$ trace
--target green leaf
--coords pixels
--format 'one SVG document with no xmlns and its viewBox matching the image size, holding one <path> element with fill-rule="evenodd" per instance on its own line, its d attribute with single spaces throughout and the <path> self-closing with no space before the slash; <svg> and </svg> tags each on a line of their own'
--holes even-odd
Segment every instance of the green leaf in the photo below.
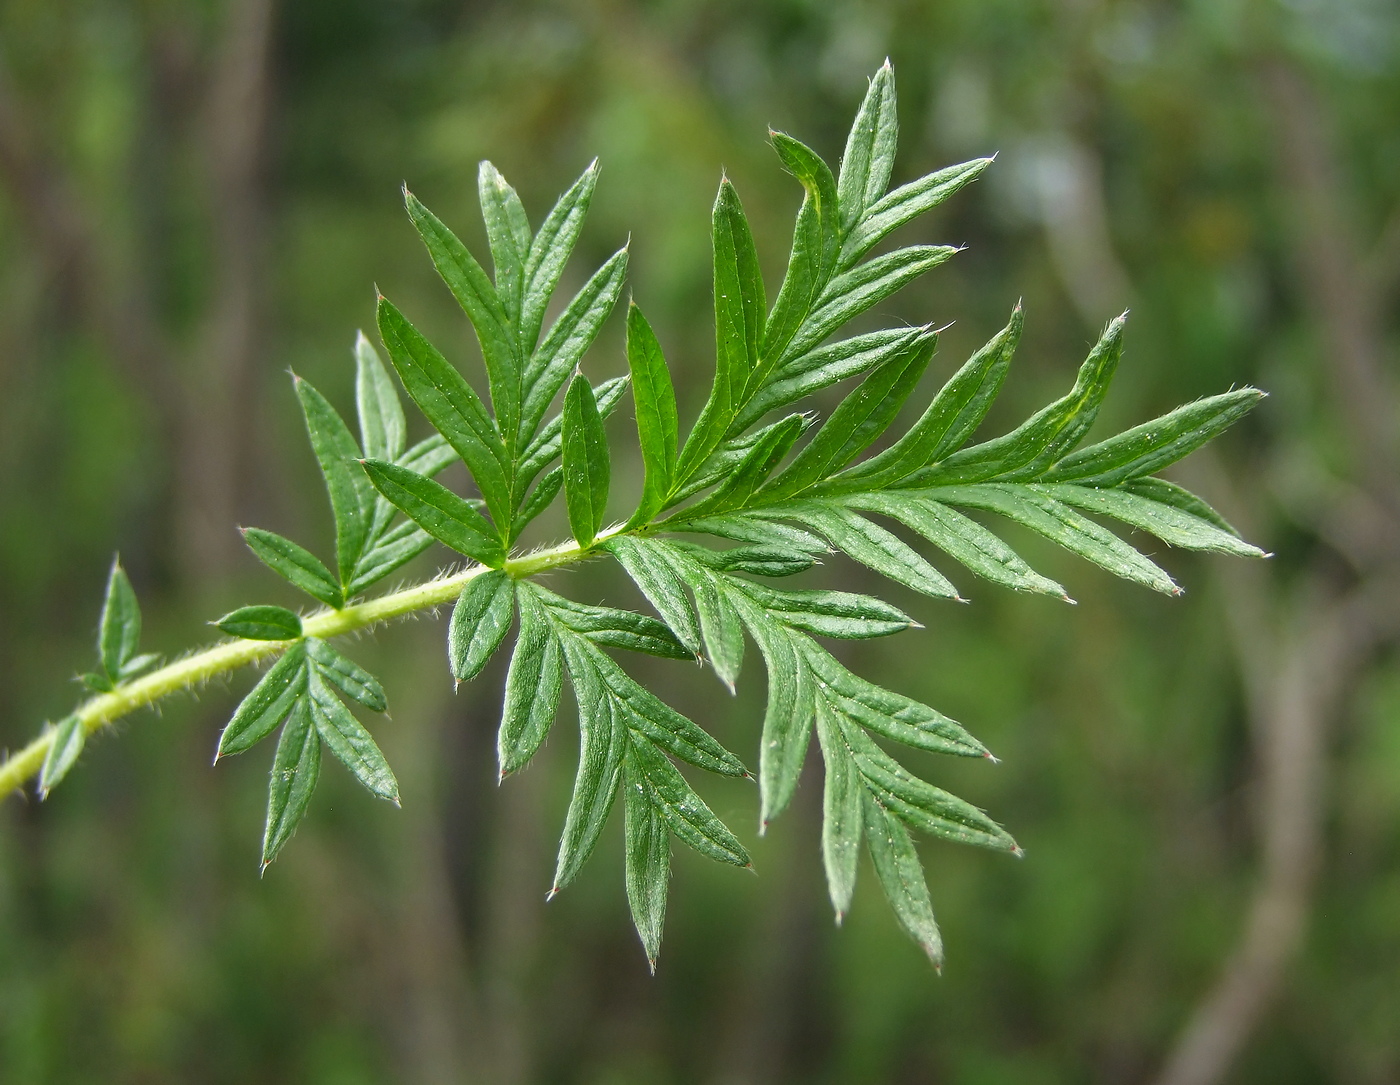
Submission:
<svg viewBox="0 0 1400 1085">
<path fill-rule="evenodd" d="M 734 409 L 741 402 L 749 376 L 758 366 L 760 341 L 767 305 L 753 237 L 733 184 L 725 177 L 721 182 L 712 215 L 717 366 L 717 389 L 722 381 L 727 387 L 727 403 Z"/>
<path fill-rule="evenodd" d="M 1263 551 L 1210 522 L 1176 508 L 1133 493 L 1115 489 L 1100 489 L 1066 484 L 1032 485 L 1032 490 L 1083 510 L 1109 516 L 1154 535 L 1170 545 L 1195 550 L 1205 550 L 1245 557 L 1264 557 Z"/>
<path fill-rule="evenodd" d="M 268 605 L 255 605 L 240 608 L 226 615 L 214 623 L 223 632 L 231 636 L 247 639 L 273 641 L 298 639 L 302 634 L 301 619 L 297 614 L 283 607 Z"/>
<path fill-rule="evenodd" d="M 730 427 L 730 434 L 742 432 L 770 411 L 801 399 L 821 389 L 874 368 L 908 345 L 911 336 L 930 330 L 926 328 L 885 330 L 852 337 L 792 359 L 772 375 L 771 379 L 747 402 Z"/>
<path fill-rule="evenodd" d="M 271 733 L 289 714 L 306 689 L 306 642 L 299 642 L 291 646 L 266 673 L 242 701 L 220 736 L 216 758 L 244 752 Z"/>
<path fill-rule="evenodd" d="M 944 385 L 923 415 L 905 435 L 884 451 L 849 468 L 821 488 L 822 492 L 849 489 L 858 484 L 863 489 L 877 489 L 891 485 L 961 446 L 981 423 L 1001 388 L 1020 337 L 1023 324 L 1022 310 L 1018 303 L 1007 326 L 982 348 Z"/>
<path fill-rule="evenodd" d="M 961 598 L 952 584 L 908 545 L 888 531 L 843 507 L 823 502 L 805 501 L 763 510 L 763 514 L 795 520 L 823 535 L 832 545 L 854 560 L 916 591 L 938 598 Z"/>
<path fill-rule="evenodd" d="M 615 254 L 588 281 L 557 320 L 527 365 L 525 373 L 525 403 L 521 425 L 520 442 L 523 446 L 534 434 L 548 407 L 595 340 L 618 298 L 626 275 L 628 253 L 625 248 Z"/>
<path fill-rule="evenodd" d="M 863 798 L 865 833 L 876 877 L 901 926 L 923 950 L 936 968 L 941 968 L 943 957 L 942 942 L 919 859 L 908 830 L 899 819 L 867 793 Z"/>
<path fill-rule="evenodd" d="M 778 500 L 799 493 L 847 464 L 884 432 L 918 383 L 936 348 L 937 334 L 923 329 L 910 331 L 906 340 L 850 394 L 841 402 L 828 420 L 788 467 L 761 491 L 771 500 Z"/>
<path fill-rule="evenodd" d="M 816 562 L 808 552 L 770 545 L 752 545 L 717 551 L 687 543 L 676 543 L 690 555 L 710 568 L 722 572 L 739 572 L 768 577 L 781 577 L 793 575 L 811 568 Z"/>
<path fill-rule="evenodd" d="M 712 218 L 716 344 L 716 372 L 710 396 L 679 455 L 675 475 L 677 483 L 685 481 L 699 468 L 722 440 L 743 400 L 746 387 L 759 362 L 759 344 L 766 302 L 753 239 L 736 192 L 727 178 L 722 179 L 713 209 Z"/>
<path fill-rule="evenodd" d="M 643 652 L 668 658 L 683 659 L 693 658 L 674 636 L 667 625 L 650 617 L 630 611 L 581 604 L 538 587 L 534 590 L 559 624 L 599 645 Z"/>
<path fill-rule="evenodd" d="M 892 67 L 887 59 L 873 79 L 855 119 L 842 157 L 838 189 L 842 233 L 849 233 L 869 208 L 885 193 L 894 161 L 898 136 L 895 83 Z"/>
<path fill-rule="evenodd" d="M 348 597 L 353 597 L 366 589 L 421 553 L 432 544 L 433 538 L 412 522 L 405 522 L 389 532 L 373 547 L 364 554 L 357 565 L 355 577 L 346 589 Z"/>
<path fill-rule="evenodd" d="M 1183 458 L 1228 428 L 1250 411 L 1265 396 L 1261 391 L 1247 387 L 1221 395 L 1202 399 L 1063 458 L 1044 474 L 1045 481 L 1074 481 L 1086 486 L 1109 487 L 1139 476 L 1149 475 Z"/>
<path fill-rule="evenodd" d="M 1230 523 L 1205 501 L 1189 491 L 1164 479 L 1139 476 L 1119 485 L 1124 490 L 1180 510 L 1208 522 L 1238 538 L 1240 534 Z"/>
<path fill-rule="evenodd" d="M 1014 590 L 1052 595 L 1068 600 L 1068 595 L 1061 585 L 1037 573 L 999 537 L 966 516 L 932 498 L 913 491 L 853 495 L 845 500 L 846 505 L 895 518 L 980 576 Z"/>
<path fill-rule="evenodd" d="M 517 537 L 523 532 L 524 528 L 553 503 L 563 485 L 563 467 L 556 467 L 543 476 L 523 503 L 513 522 L 512 529 L 512 536 Z"/>
<path fill-rule="evenodd" d="M 451 672 L 457 681 L 469 681 L 478 675 L 509 632 L 513 620 L 515 607 L 515 581 L 501 570 L 490 570 L 475 577 L 464 586 L 451 615 L 448 637 L 448 650 Z"/>
<path fill-rule="evenodd" d="M 684 516 L 698 515 L 702 516 L 725 512 L 743 507 L 777 467 L 805 429 L 806 420 L 801 415 L 791 415 L 763 432 L 713 494 L 685 511 Z"/>
<path fill-rule="evenodd" d="M 388 372 L 377 351 L 361 330 L 356 338 L 355 353 L 357 366 L 356 389 L 357 408 L 363 455 L 396 462 L 404 453 L 406 446 L 406 424 L 401 403 Z"/>
<path fill-rule="evenodd" d="M 904 630 L 916 624 L 913 619 L 896 608 L 874 597 L 829 590 L 807 590 L 797 591 L 773 589 L 764 585 L 746 583 L 742 589 L 777 620 L 802 631 L 840 639 L 866 639 L 890 635 Z"/>
<path fill-rule="evenodd" d="M 307 637 L 304 642 L 307 654 L 314 663 L 319 674 L 343 694 L 370 709 L 380 713 L 388 711 L 387 699 L 382 686 L 376 678 L 323 640 L 315 637 Z"/>
<path fill-rule="evenodd" d="M 673 505 L 717 483 L 721 483 L 731 475 L 745 459 L 752 448 L 767 437 L 771 431 L 789 425 L 792 418 L 800 419 L 804 433 L 815 419 L 811 414 L 792 414 L 750 433 L 727 439 L 675 490 L 669 503 Z M 690 510 L 685 510 L 677 516 L 687 520 L 691 514 Z M 675 530 L 683 529 L 678 522 L 671 525 Z"/>
<path fill-rule="evenodd" d="M 705 570 L 685 576 L 692 589 L 706 656 L 716 674 L 732 693 L 741 670 L 744 652 L 743 628 L 733 602 L 716 577 Z"/>
<path fill-rule="evenodd" d="M 140 646 L 141 616 L 138 601 L 129 580 L 118 559 L 114 559 L 109 575 L 99 627 L 98 647 L 102 665 L 107 677 L 115 684 L 120 681 L 128 664 Z"/>
<path fill-rule="evenodd" d="M 405 187 L 404 193 L 407 210 L 440 275 L 468 317 L 476 332 L 487 372 L 499 432 L 505 435 L 508 449 L 513 446 L 520 415 L 521 361 L 511 321 L 487 274 L 458 238 Z M 394 346 L 385 338 L 392 355 Z M 443 431 L 451 442 L 452 435 Z"/>
<path fill-rule="evenodd" d="M 677 457 L 678 429 L 677 407 L 669 372 L 659 342 L 639 307 L 634 302 L 629 304 L 627 319 L 626 350 L 636 411 L 636 420 L 644 468 L 644 487 L 642 499 L 630 523 L 645 523 L 663 507 L 673 485 Z"/>
<path fill-rule="evenodd" d="M 550 419 L 532 440 L 527 448 L 517 469 L 517 487 L 521 493 L 541 470 L 560 455 L 562 447 L 562 432 L 563 416 L 562 412 Z M 618 377 L 601 382 L 592 389 L 600 416 L 606 420 L 620 403 L 629 384 L 629 377 Z"/>
<path fill-rule="evenodd" d="M 883 255 L 833 278 L 814 304 L 812 312 L 782 354 L 782 362 L 812 350 L 837 329 L 923 274 L 945 262 L 959 250 L 945 246 L 912 246 Z"/>
<path fill-rule="evenodd" d="M 810 740 L 815 704 L 813 679 L 798 648 L 797 635 L 773 621 L 763 610 L 742 594 L 735 597 L 742 617 L 764 658 L 768 677 L 767 705 L 763 724 L 759 771 L 761 806 L 761 826 L 765 827 L 787 807 L 795 791 Z"/>
<path fill-rule="evenodd" d="M 978 808 L 916 777 L 881 749 L 856 722 L 838 713 L 842 733 L 858 769 L 875 798 L 912 827 L 954 842 L 1019 854 L 1019 848 L 1009 834 Z"/>
<path fill-rule="evenodd" d="M 742 762 L 695 723 L 671 708 L 633 680 L 615 662 L 590 645 L 586 649 L 596 673 L 602 680 L 619 722 L 672 755 L 705 770 L 732 777 L 748 776 L 747 770 Z"/>
<path fill-rule="evenodd" d="M 734 514 L 705 517 L 686 521 L 680 530 L 714 535 L 722 538 L 759 545 L 787 548 L 814 555 L 830 553 L 831 549 L 824 540 L 811 533 L 788 524 L 760 519 L 751 516 Z"/>
<path fill-rule="evenodd" d="M 575 538 L 584 549 L 592 545 L 602 525 L 609 488 L 609 456 L 602 420 L 589 382 L 579 374 L 570 384 L 565 400 L 562 429 L 562 461 L 566 502 L 570 524 Z"/>
<path fill-rule="evenodd" d="M 506 680 L 502 720 L 498 736 L 498 758 L 502 777 L 523 767 L 532 757 L 545 738 L 554 720 L 561 691 L 562 655 L 560 644 L 533 590 L 521 590 L 517 594 L 520 617 L 520 627 Z"/>
<path fill-rule="evenodd" d="M 381 297 L 378 306 L 378 325 L 391 360 L 409 394 L 430 421 L 466 463 L 497 524 L 509 524 L 509 488 L 504 467 L 505 456 L 496 427 L 481 400 L 463 377 L 402 315 L 387 299 Z"/>
<path fill-rule="evenodd" d="M 409 449 L 393 462 L 423 475 L 432 476 L 459 459 L 456 450 L 452 448 L 441 434 L 435 433 Z"/>
<path fill-rule="evenodd" d="M 1074 386 L 1068 395 L 1041 409 L 1010 433 L 952 454 L 927 474 L 927 481 L 951 484 L 997 479 L 1009 482 L 1036 478 L 1075 447 L 1093 423 L 1121 356 L 1125 314 L 1111 322 L 1080 369 Z"/>
<path fill-rule="evenodd" d="M 700 633 L 685 593 L 685 584 L 665 555 L 663 543 L 628 535 L 618 535 L 603 545 L 615 557 L 681 644 L 691 656 L 699 656 L 701 648 Z"/>
<path fill-rule="evenodd" d="M 373 502 L 373 492 L 355 462 L 361 455 L 359 447 L 340 415 L 310 383 L 294 375 L 295 389 L 302 408 L 307 430 L 325 481 L 335 523 L 338 572 L 342 583 L 347 583 L 366 542 Z"/>
<path fill-rule="evenodd" d="M 490 161 L 481 161 L 478 172 L 478 195 L 493 261 L 495 290 L 507 319 L 512 324 L 518 323 L 522 299 L 524 268 L 531 241 L 531 231 L 525 211 L 517 194 Z"/>
<path fill-rule="evenodd" d="M 921 703 L 875 685 L 852 673 L 820 646 L 807 639 L 802 646 L 804 660 L 822 686 L 822 698 L 830 708 L 871 731 L 904 744 L 935 753 L 991 759 L 990 752 L 954 720 Z"/>
<path fill-rule="evenodd" d="M 982 158 L 946 168 L 895 189 L 867 208 L 861 219 L 847 235 L 842 245 L 836 267 L 842 269 L 849 268 L 876 244 L 898 228 L 942 203 L 967 184 L 976 179 L 992 164 L 992 158 Z"/>
<path fill-rule="evenodd" d="M 397 782 L 386 760 L 371 735 L 325 684 L 318 670 L 309 675 L 308 684 L 312 717 L 320 739 L 366 789 L 378 796 L 399 805 L 399 792 Z"/>
<path fill-rule="evenodd" d="M 946 503 L 996 512 L 1024 525 L 1114 574 L 1166 594 L 1179 595 L 1182 591 L 1163 570 L 1118 537 L 1055 499 L 1022 486 L 992 483 L 973 486 L 945 487 L 931 492 Z"/>
<path fill-rule="evenodd" d="M 308 697 L 296 701 L 282 729 L 272 768 L 261 862 L 263 871 L 272 862 L 295 830 L 306 811 L 318 780 L 320 767 L 320 742 L 313 721 Z"/>
<path fill-rule="evenodd" d="M 633 921 L 654 975 L 663 930 L 670 872 L 670 839 L 665 820 L 652 798 L 645 777 L 635 766 L 633 757 L 629 756 L 626 766 L 625 799 L 624 803 L 625 825 L 626 888 Z"/>
<path fill-rule="evenodd" d="M 819 699 L 816 715 L 816 727 L 825 766 L 823 805 L 822 851 L 830 898 L 839 924 L 850 908 L 856 880 L 862 832 L 862 801 L 865 791 L 860 775 L 829 709 Z"/>
<path fill-rule="evenodd" d="M 649 742 L 634 735 L 628 745 L 628 762 L 644 780 L 651 800 L 660 810 L 672 835 L 706 857 L 739 866 L 749 866 L 752 860 L 742 845 L 696 793 L 668 758 Z"/>
<path fill-rule="evenodd" d="M 773 144 L 785 168 L 804 186 L 804 199 L 796 220 L 789 261 L 783 282 L 765 327 L 763 346 L 764 365 L 758 376 L 763 379 L 783 355 L 832 275 L 839 241 L 839 229 L 836 182 L 825 162 L 805 145 L 781 133 L 771 133 Z"/>
<path fill-rule="evenodd" d="M 275 533 L 257 528 L 243 528 L 242 535 L 250 549 L 264 564 L 295 586 L 319 601 L 335 609 L 343 608 L 345 600 L 338 581 L 319 559 L 295 542 Z"/>
<path fill-rule="evenodd" d="M 75 764 L 85 744 L 87 731 L 82 719 L 76 715 L 69 715 L 53 726 L 53 738 L 41 767 L 38 786 L 39 795 L 42 801 L 63 780 Z"/>
<path fill-rule="evenodd" d="M 579 235 L 597 181 L 598 167 L 596 158 L 567 192 L 562 195 L 541 225 L 530 246 L 524 274 L 524 291 L 519 329 L 519 341 L 526 355 L 533 351 L 538 339 L 545 311 Z"/>
<path fill-rule="evenodd" d="M 455 550 L 485 565 L 497 567 L 504 559 L 504 550 L 490 523 L 466 501 L 435 481 L 393 464 L 372 460 L 364 460 L 364 469 L 374 486 L 391 502 L 430 535 Z"/>
<path fill-rule="evenodd" d="M 579 765 L 563 831 L 551 895 L 571 882 L 594 849 L 615 799 L 628 742 L 627 727 L 618 719 L 614 701 L 608 694 L 594 661 L 600 654 L 581 638 L 565 638 L 562 643 L 579 713 L 580 739 Z"/>
</svg>

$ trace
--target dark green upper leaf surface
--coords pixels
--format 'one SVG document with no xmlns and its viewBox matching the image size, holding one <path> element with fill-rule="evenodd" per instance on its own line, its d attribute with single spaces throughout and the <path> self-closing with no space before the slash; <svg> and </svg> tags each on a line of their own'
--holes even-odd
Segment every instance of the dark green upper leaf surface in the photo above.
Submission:
<svg viewBox="0 0 1400 1085">
<path fill-rule="evenodd" d="M 644 775 L 629 757 L 626 769 L 624 788 L 626 889 L 633 920 L 651 968 L 654 974 L 663 929 L 670 874 L 670 836 L 658 803 L 654 801 Z"/>
<path fill-rule="evenodd" d="M 497 743 L 500 772 L 502 777 L 521 768 L 530 760 L 545 738 L 555 717 L 562 687 L 562 650 L 559 640 L 534 589 L 525 582 L 516 594 L 520 618 L 519 632 L 506 679 L 502 717 Z"/>
<path fill-rule="evenodd" d="M 644 468 L 644 493 L 632 522 L 643 523 L 662 508 L 671 491 L 675 473 L 678 445 L 678 425 L 677 406 L 669 372 L 659 342 L 639 307 L 631 302 L 627 316 L 626 349 L 636 411 L 636 421 Z"/>
<path fill-rule="evenodd" d="M 240 704 L 221 734 L 216 757 L 244 752 L 267 736 L 285 719 L 306 689 L 306 645 L 302 642 L 291 646 L 264 675 Z"/>
<path fill-rule="evenodd" d="M 320 762 L 320 741 L 313 721 L 309 698 L 300 698 L 293 706 L 280 735 L 272 770 L 261 863 L 264 870 L 275 858 L 295 830 L 305 813 L 319 778 Z"/>
<path fill-rule="evenodd" d="M 766 377 L 782 356 L 832 275 L 840 238 L 836 183 L 824 161 L 801 143 L 781 133 L 771 133 L 773 144 L 784 166 L 804 187 L 804 199 L 797 217 L 787 271 L 765 327 L 762 352 L 765 360 L 759 375 Z"/>
<path fill-rule="evenodd" d="M 256 528 L 246 528 L 241 530 L 245 543 L 262 562 L 292 584 L 328 606 L 338 609 L 344 605 L 344 596 L 337 580 L 319 559 L 295 542 L 272 532 Z"/>
<path fill-rule="evenodd" d="M 575 539 L 585 548 L 592 545 L 602 524 L 609 490 L 610 466 L 606 437 L 597 403 L 587 379 L 578 374 L 571 383 L 565 398 L 562 428 L 562 461 L 565 495 L 569 519 Z"/>
<path fill-rule="evenodd" d="M 493 262 L 495 289 L 507 321 L 513 325 L 518 323 L 521 307 L 525 264 L 531 241 L 531 232 L 527 216 L 518 195 L 490 161 L 481 161 L 478 170 L 478 195 Z"/>
<path fill-rule="evenodd" d="M 542 427 L 530 443 L 517 470 L 517 492 L 521 492 L 540 471 L 561 454 L 563 416 L 562 411 Z M 621 401 L 630 382 L 628 376 L 607 379 L 592 388 L 599 415 L 606 420 Z"/>
<path fill-rule="evenodd" d="M 840 176 L 837 184 L 842 232 L 847 234 L 865 214 L 866 210 L 885 194 L 894 161 L 898 137 L 897 105 L 893 71 L 888 59 L 871 81 L 867 94 L 858 111 L 841 160 Z"/>
<path fill-rule="evenodd" d="M 468 502 L 435 481 L 393 464 L 366 459 L 363 463 L 364 470 L 376 488 L 428 534 L 461 553 L 486 565 L 499 566 L 505 556 L 501 541 L 490 523 Z"/>
<path fill-rule="evenodd" d="M 405 188 L 405 201 L 409 214 L 439 273 L 467 315 L 477 334 L 486 368 L 499 430 L 505 436 L 508 448 L 512 448 L 519 419 L 521 386 L 521 354 L 513 332 L 512 323 L 486 273 L 458 238 Z"/>
<path fill-rule="evenodd" d="M 388 707 L 386 696 L 382 686 L 374 676 L 324 641 L 315 637 L 306 637 L 305 642 L 306 653 L 323 679 L 331 684 L 343 694 L 376 712 L 386 712 Z"/>
<path fill-rule="evenodd" d="M 373 491 L 355 462 L 361 455 L 359 447 L 340 415 L 316 389 L 303 379 L 294 377 L 296 391 L 301 404 L 309 436 L 325 480 L 335 522 L 337 562 L 341 584 L 351 580 L 355 563 L 363 550 L 370 526 Z"/>
<path fill-rule="evenodd" d="M 465 585 L 452 612 L 448 636 L 449 659 L 453 676 L 457 681 L 469 681 L 477 676 L 509 632 L 515 609 L 515 582 L 501 570 L 490 570 L 475 577 Z"/>
<path fill-rule="evenodd" d="M 296 613 L 278 606 L 264 605 L 254 605 L 241 608 L 226 615 L 215 623 L 221 631 L 231 636 L 260 640 L 293 640 L 302 635 L 301 619 Z"/>
<path fill-rule="evenodd" d="M 1045 469 L 1067 454 L 1078 444 L 1093 423 L 1121 357 L 1124 316 L 1112 321 L 1080 369 L 1076 382 L 1069 394 L 1040 410 L 1010 433 L 950 455 L 939 464 L 920 474 L 919 480 L 951 484 L 982 481 L 994 478 L 1010 482 L 1038 477 Z"/>
<path fill-rule="evenodd" d="M 605 320 L 617 301 L 626 275 L 628 252 L 624 249 L 615 254 L 585 284 L 551 328 L 545 339 L 527 363 L 524 380 L 525 395 L 519 445 L 524 448 L 534 436 L 547 409 L 598 335 Z"/>
<path fill-rule="evenodd" d="M 518 335 L 522 354 L 528 357 L 533 351 L 538 340 L 544 313 L 578 237 L 592 197 L 598 174 L 598 164 L 595 159 L 570 189 L 561 196 L 544 221 L 533 239 L 526 259 L 522 304 Z"/>
<path fill-rule="evenodd" d="M 942 203 L 964 186 L 978 177 L 991 165 L 992 159 L 984 158 L 946 168 L 895 189 L 869 207 L 861 220 L 847 235 L 841 247 L 837 265 L 842 270 L 848 269 L 876 244 L 895 230 Z"/>
<path fill-rule="evenodd" d="M 1125 480 L 1153 473 L 1183 458 L 1215 437 L 1244 416 L 1265 396 L 1254 388 L 1243 388 L 1225 394 L 1195 401 L 1158 418 L 1067 456 L 1055 463 L 1043 476 L 1045 481 L 1073 481 L 1084 485 L 1102 487 L 1117 485 Z"/>
<path fill-rule="evenodd" d="M 457 370 L 404 318 L 393 304 L 381 296 L 378 306 L 378 325 L 391 360 L 409 394 L 428 419 L 464 460 L 483 496 L 495 522 L 508 525 L 511 513 L 505 454 L 496 426 L 477 394 Z"/>
</svg>

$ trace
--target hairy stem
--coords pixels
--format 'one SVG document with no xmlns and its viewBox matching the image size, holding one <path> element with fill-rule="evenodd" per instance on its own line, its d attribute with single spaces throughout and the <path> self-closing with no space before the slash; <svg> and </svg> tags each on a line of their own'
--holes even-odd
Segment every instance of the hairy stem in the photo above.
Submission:
<svg viewBox="0 0 1400 1085">
<path fill-rule="evenodd" d="M 293 642 L 239 639 L 214 645 L 86 701 L 74 711 L 89 734 L 145 706 L 285 650 Z M 487 570 L 483 565 L 474 567 L 338 610 L 325 610 L 303 619 L 303 634 L 324 639 L 337 637 L 454 600 L 466 583 Z M 38 774 L 53 741 L 55 730 L 51 727 L 0 764 L 0 798 L 10 794 Z M 503 568 L 513 577 L 522 578 L 581 560 L 592 553 L 572 542 L 508 560 Z M 620 532 L 619 526 L 600 532 L 597 543 Z"/>
</svg>

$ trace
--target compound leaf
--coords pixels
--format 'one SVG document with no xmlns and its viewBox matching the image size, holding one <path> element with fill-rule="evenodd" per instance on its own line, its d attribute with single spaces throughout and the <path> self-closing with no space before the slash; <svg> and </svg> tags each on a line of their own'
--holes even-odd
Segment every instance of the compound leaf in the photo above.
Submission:
<svg viewBox="0 0 1400 1085">
<path fill-rule="evenodd" d="M 316 731 L 320 739 L 366 789 L 376 796 L 398 804 L 399 792 L 396 779 L 373 737 L 326 685 L 319 668 L 308 675 L 309 702 Z"/>
</svg>

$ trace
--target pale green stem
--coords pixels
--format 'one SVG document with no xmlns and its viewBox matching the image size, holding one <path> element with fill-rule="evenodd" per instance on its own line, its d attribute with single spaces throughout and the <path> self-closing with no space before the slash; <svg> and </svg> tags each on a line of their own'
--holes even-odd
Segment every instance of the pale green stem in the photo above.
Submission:
<svg viewBox="0 0 1400 1085">
<path fill-rule="evenodd" d="M 285 650 L 291 641 L 237 640 L 223 642 L 174 662 L 83 703 L 74 711 L 89 734 L 144 706 Z M 421 610 L 454 601 L 466 583 L 487 570 L 479 565 L 464 571 L 407 588 L 338 610 L 325 610 L 303 619 L 304 635 L 326 639 L 341 636 Z M 9 794 L 38 774 L 54 740 L 55 729 L 49 726 L 33 741 L 0 763 L 0 798 Z M 504 568 L 512 577 L 521 578 L 581 560 L 590 554 L 573 542 L 508 560 Z M 598 542 L 621 532 L 621 528 L 616 526 L 599 534 Z"/>
</svg>

